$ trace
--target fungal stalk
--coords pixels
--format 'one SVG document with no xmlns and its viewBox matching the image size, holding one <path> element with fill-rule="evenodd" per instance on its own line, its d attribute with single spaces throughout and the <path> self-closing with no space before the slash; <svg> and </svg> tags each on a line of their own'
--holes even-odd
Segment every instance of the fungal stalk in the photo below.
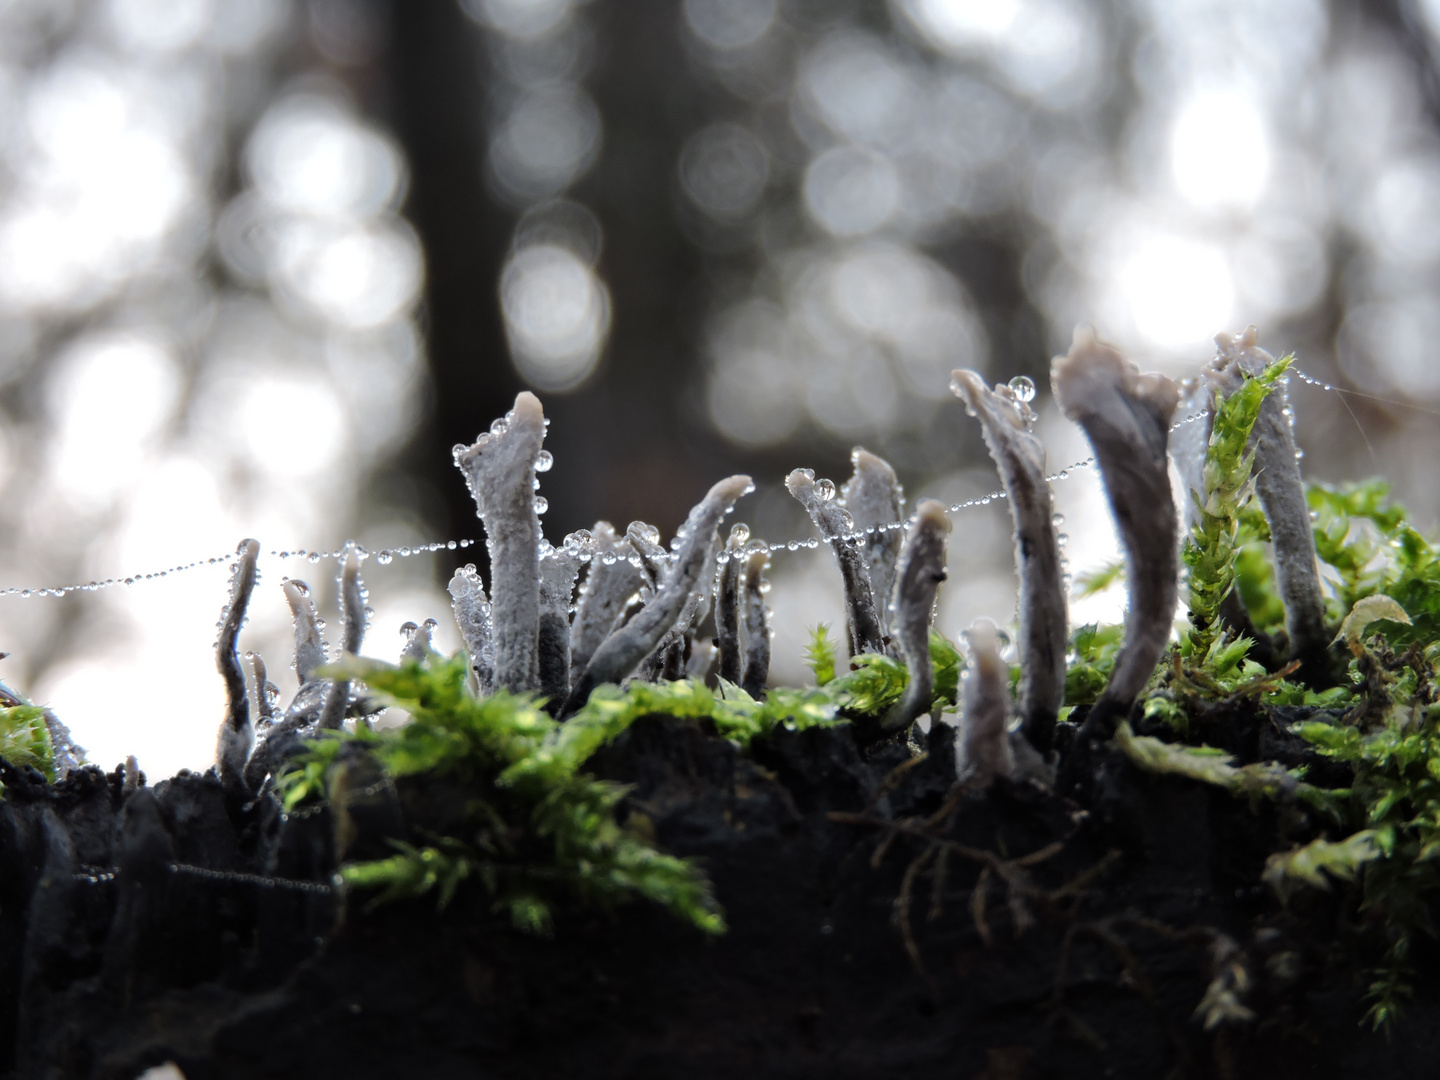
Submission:
<svg viewBox="0 0 1440 1080">
<path fill-rule="evenodd" d="M 249 664 L 249 676 L 253 694 L 252 717 L 258 731 L 267 728 L 275 721 L 275 701 L 278 694 L 278 688 L 268 680 L 268 673 L 262 656 L 256 652 L 246 652 L 246 658 Z"/>
<path fill-rule="evenodd" d="M 771 643 L 765 594 L 769 589 L 763 574 L 770 564 L 770 548 L 762 541 L 754 541 L 748 547 L 744 557 L 743 606 L 745 660 L 741 684 L 746 693 L 757 699 L 764 693 L 768 680 L 771 651 Z"/>
<path fill-rule="evenodd" d="M 982 790 L 998 778 L 1010 778 L 1015 772 L 1015 760 L 1007 729 L 1009 706 L 1009 671 L 999 653 L 997 629 L 989 619 L 980 619 L 965 634 L 969 647 L 969 662 L 963 685 L 960 731 L 957 743 L 957 775 L 961 784 Z"/>
<path fill-rule="evenodd" d="M 538 666 L 540 691 L 547 696 L 552 708 L 558 708 L 570 691 L 571 637 L 570 614 L 575 584 L 582 562 L 581 545 L 572 533 L 562 548 L 548 550 L 540 561 L 540 606 L 538 644 Z"/>
<path fill-rule="evenodd" d="M 1066 416 L 1080 424 L 1093 447 L 1128 564 L 1129 606 L 1125 638 L 1108 684 L 1086 720 L 1084 734 L 1091 740 L 1110 733 L 1117 719 L 1124 719 L 1149 678 L 1167 642 L 1178 596 L 1177 520 L 1167 466 L 1168 428 L 1180 395 L 1174 382 L 1158 373 L 1140 374 L 1116 349 L 1100 342 L 1088 327 L 1077 328 L 1070 353 L 1053 361 L 1052 382 L 1057 402 Z"/>
<path fill-rule="evenodd" d="M 824 539 L 829 542 L 841 573 L 846 603 L 848 645 L 852 656 L 864 653 L 881 653 L 884 649 L 883 634 L 876 608 L 875 597 L 864 552 L 859 539 L 854 536 L 855 523 L 850 513 L 835 501 L 836 487 L 829 479 L 816 480 L 812 469 L 796 469 L 785 480 L 787 489 L 805 508 Z"/>
<path fill-rule="evenodd" d="M 318 618 L 308 585 L 304 580 L 286 578 L 281 582 L 282 590 L 292 615 L 294 650 L 294 667 L 301 688 L 318 681 L 315 671 L 327 661 L 327 647 L 321 632 Z"/>
<path fill-rule="evenodd" d="M 539 547 L 541 535 L 534 491 L 536 459 L 540 456 L 546 425 L 539 400 L 528 391 L 519 394 L 511 411 L 468 447 L 456 446 L 454 461 L 465 477 L 485 529 L 491 569 L 491 602 L 495 665 L 495 687 L 517 692 L 536 689 L 539 685 L 538 648 L 539 620 Z"/>
<path fill-rule="evenodd" d="M 402 664 L 428 662 L 436 653 L 433 643 L 433 634 L 438 624 L 435 619 L 427 619 L 419 625 L 410 620 L 401 625 L 400 632 L 405 639 L 399 659 Z"/>
<path fill-rule="evenodd" d="M 893 618 L 900 652 L 906 664 L 908 679 L 904 695 L 886 713 L 880 723 L 881 731 L 888 733 L 905 729 L 920 716 L 930 711 L 934 700 L 934 677 L 929 648 L 929 634 L 938 587 L 946 578 L 946 543 L 952 527 L 943 504 L 934 500 L 924 500 L 919 503 L 902 547 L 893 594 Z"/>
<path fill-rule="evenodd" d="M 603 683 L 617 682 L 631 672 L 654 649 L 680 616 L 702 575 L 710 571 L 716 530 L 721 520 L 741 496 L 753 488 L 749 476 L 736 475 L 716 483 L 693 510 L 676 536 L 682 542 L 664 579 L 653 598 L 628 622 L 616 629 L 597 649 L 586 668 L 577 680 L 561 715 L 568 716 L 584 704 L 595 687 Z"/>
<path fill-rule="evenodd" d="M 740 684 L 742 677 L 742 653 L 739 591 L 744 547 L 749 535 L 749 527 L 738 522 L 732 528 L 726 543 L 724 558 L 717 571 L 715 586 L 716 647 L 719 655 L 719 677 L 731 683 Z"/>
<path fill-rule="evenodd" d="M 583 671 L 599 646 L 619 625 L 629 601 L 645 583 L 643 572 L 630 561 L 638 557 L 630 542 L 617 535 L 609 521 L 598 521 L 591 531 L 592 554 L 571 628 L 571 685 Z"/>
<path fill-rule="evenodd" d="M 883 635 L 888 636 L 891 630 L 891 622 L 886 604 L 891 594 L 903 538 L 902 529 L 904 495 L 893 468 L 883 459 L 861 447 L 852 449 L 852 477 L 842 486 L 841 495 L 844 506 L 851 516 L 855 530 L 864 534 L 863 553 Z"/>
<path fill-rule="evenodd" d="M 359 547 L 353 543 L 347 543 L 338 583 L 342 621 L 341 655 L 352 658 L 360 651 L 367 622 L 366 592 L 360 574 L 361 555 Z M 340 729 L 350 702 L 350 679 L 334 679 L 328 689 L 318 725 L 322 729 Z"/>
<path fill-rule="evenodd" d="M 644 577 L 644 584 L 652 590 L 656 589 L 664 576 L 670 557 L 660 543 L 661 536 L 659 528 L 641 521 L 632 521 L 627 528 L 626 540 L 639 558 L 641 571 Z"/>
<path fill-rule="evenodd" d="M 494 688 L 494 645 L 491 620 L 491 607 L 478 571 L 472 563 L 455 570 L 448 587 L 453 614 L 475 679 L 477 693 L 483 697 L 492 693 Z"/>
<path fill-rule="evenodd" d="M 1255 453 L 1255 486 L 1270 527 L 1276 578 L 1285 610 L 1291 657 L 1309 669 L 1323 664 L 1328 645 L 1317 556 L 1310 514 L 1302 482 L 1286 387 L 1283 382 L 1263 401 L 1250 439 Z M 1236 335 L 1216 335 L 1218 355 L 1212 364 L 1216 377 L 1226 388 L 1236 386 L 1244 376 L 1256 377 L 1266 372 L 1277 361 L 1258 345 L 1258 329 L 1252 325 Z"/>
<path fill-rule="evenodd" d="M 217 667 L 225 684 L 227 699 L 226 715 L 217 737 L 216 762 L 219 775 L 227 794 L 233 798 L 250 796 L 244 777 L 245 766 L 254 745 L 254 728 L 251 721 L 244 669 L 237 648 L 237 641 L 257 578 L 258 541 L 246 538 L 239 546 L 231 582 L 230 597 L 222 617 L 216 649 Z"/>
<path fill-rule="evenodd" d="M 1019 590 L 1020 711 L 1024 735 L 1042 754 L 1050 751 L 1058 711 L 1064 700 L 1068 627 L 1068 612 L 1052 492 L 1046 479 L 1044 446 L 1031 430 L 1035 417 L 1029 405 L 1008 384 L 998 384 L 992 391 L 974 371 L 955 370 L 950 388 L 965 402 L 968 413 L 980 420 L 985 441 L 1006 490 L 1014 527 Z"/>
</svg>

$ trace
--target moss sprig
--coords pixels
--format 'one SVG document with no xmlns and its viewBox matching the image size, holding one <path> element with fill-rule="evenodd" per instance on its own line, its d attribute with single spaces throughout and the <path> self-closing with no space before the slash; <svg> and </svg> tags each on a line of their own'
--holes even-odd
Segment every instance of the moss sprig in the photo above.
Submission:
<svg viewBox="0 0 1440 1080">
<path fill-rule="evenodd" d="M 1181 555 L 1188 571 L 1190 626 L 1181 643 L 1182 654 L 1204 661 L 1222 632 L 1220 606 L 1236 585 L 1241 514 L 1254 494 L 1253 466 L 1256 451 L 1248 445 L 1263 403 L 1293 360 L 1289 355 L 1275 362 L 1257 377 L 1245 379 L 1238 390 L 1228 396 L 1217 395 L 1213 425 L 1204 466 L 1205 492 L 1191 492 L 1198 513 Z"/>
</svg>

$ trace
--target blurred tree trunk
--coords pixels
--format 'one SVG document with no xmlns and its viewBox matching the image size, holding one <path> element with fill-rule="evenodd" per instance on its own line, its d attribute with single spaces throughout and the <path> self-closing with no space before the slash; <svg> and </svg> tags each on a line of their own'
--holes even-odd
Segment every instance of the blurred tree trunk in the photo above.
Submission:
<svg viewBox="0 0 1440 1080">
<path fill-rule="evenodd" d="M 433 523 L 451 536 L 479 536 L 475 507 L 451 462 L 451 447 L 458 442 L 470 443 L 492 420 L 507 411 L 521 385 L 509 361 L 496 285 L 508 247 L 511 217 L 488 196 L 483 173 L 485 154 L 485 62 L 482 33 L 453 0 L 393 4 L 390 43 L 395 126 L 410 161 L 411 179 L 405 212 L 418 230 L 426 256 L 426 283 L 421 317 L 433 385 L 431 411 L 399 464 L 439 498 L 446 519 Z"/>
</svg>

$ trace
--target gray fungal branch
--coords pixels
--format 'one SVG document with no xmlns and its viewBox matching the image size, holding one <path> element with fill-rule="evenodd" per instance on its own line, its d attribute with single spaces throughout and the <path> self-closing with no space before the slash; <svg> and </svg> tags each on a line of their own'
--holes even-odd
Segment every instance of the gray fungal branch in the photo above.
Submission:
<svg viewBox="0 0 1440 1080">
<path fill-rule="evenodd" d="M 1019 581 L 1020 712 L 1023 732 L 1035 748 L 1046 754 L 1052 745 L 1055 722 L 1064 697 L 1068 624 L 1068 611 L 1052 492 L 1046 479 L 1044 446 L 1031 430 L 1035 414 L 1005 383 L 990 390 L 976 372 L 956 369 L 951 388 L 965 403 L 969 413 L 981 421 L 984 437 L 1007 494 L 1015 530 L 1016 558 Z"/>
<path fill-rule="evenodd" d="M 763 542 L 755 541 L 748 548 L 744 558 L 743 589 L 744 663 L 741 686 L 752 697 L 760 698 L 768 681 L 771 652 L 769 616 L 765 598 L 768 587 L 764 574 L 770 563 L 769 548 Z"/>
<path fill-rule="evenodd" d="M 638 556 L 629 541 L 618 536 L 609 521 L 598 521 L 591 531 L 592 553 L 570 631 L 572 685 L 583 671 L 599 646 L 619 625 L 629 602 L 646 582 L 643 571 L 631 562 Z"/>
<path fill-rule="evenodd" d="M 568 715 L 581 708 L 596 685 L 619 681 L 632 672 L 656 647 L 682 614 L 703 574 L 708 589 L 717 527 L 724 516 L 752 486 L 749 476 L 736 475 L 716 483 L 690 514 L 676 535 L 681 544 L 654 597 L 628 622 L 616 629 L 598 648 L 575 684 L 561 714 Z"/>
<path fill-rule="evenodd" d="M 477 569 L 472 563 L 455 570 L 447 588 L 451 596 L 452 612 L 477 684 L 477 692 L 482 695 L 489 695 L 494 689 L 494 646 L 491 625 L 491 607 Z"/>
<path fill-rule="evenodd" d="M 884 652 L 884 638 L 876 606 L 875 596 L 861 539 L 854 534 L 855 524 L 850 512 L 835 501 L 836 487 L 830 480 L 816 480 L 812 469 L 795 469 L 785 480 L 787 489 L 804 507 L 824 539 L 830 544 L 841 573 L 845 599 L 848 646 L 851 655 Z"/>
<path fill-rule="evenodd" d="M 244 668 L 237 650 L 238 637 L 257 578 L 258 541 L 246 538 L 239 546 L 231 582 L 230 597 L 222 616 L 216 648 L 217 667 L 225 684 L 227 699 L 226 715 L 217 737 L 216 762 L 218 773 L 227 793 L 232 796 L 245 796 L 249 794 L 244 781 L 244 767 L 253 747 L 254 739 Z"/>
<path fill-rule="evenodd" d="M 742 678 L 742 655 L 740 601 L 740 589 L 745 543 L 749 537 L 748 526 L 738 523 L 732 527 L 726 543 L 724 556 L 717 570 L 714 607 L 716 632 L 716 645 L 719 661 L 718 677 L 739 686 Z"/>
<path fill-rule="evenodd" d="M 1322 667 L 1330 638 L 1325 626 L 1324 607 L 1314 537 L 1300 472 L 1299 457 L 1293 433 L 1287 388 L 1281 383 L 1263 401 L 1249 442 L 1255 453 L 1255 486 L 1271 530 L 1276 578 L 1285 611 L 1291 658 L 1300 660 L 1304 670 Z M 1274 364 L 1275 358 L 1258 346 L 1258 329 L 1252 325 L 1236 335 L 1220 334 L 1215 338 L 1218 354 L 1211 366 L 1217 387 L 1232 394 L 1245 376 L 1255 377 Z"/>
<path fill-rule="evenodd" d="M 254 652 L 246 652 L 245 657 L 249 667 L 248 681 L 248 689 L 251 696 L 251 706 L 252 722 L 258 730 L 265 730 L 275 721 L 275 702 L 278 695 L 278 688 L 268 680 L 268 673 L 262 656 Z"/>
<path fill-rule="evenodd" d="M 659 528 L 641 521 L 632 521 L 627 528 L 626 540 L 639 559 L 643 580 L 643 586 L 649 589 L 650 594 L 641 593 L 647 598 L 657 588 L 665 573 L 670 557 L 660 542 L 661 536 Z"/>
<path fill-rule="evenodd" d="M 418 624 L 410 620 L 401 625 L 400 632 L 405 639 L 400 654 L 400 663 L 426 663 L 436 652 L 433 642 L 433 634 L 438 624 L 433 618 Z"/>
<path fill-rule="evenodd" d="M 571 653 L 571 635 L 570 614 L 575 585 L 583 559 L 589 554 L 571 535 L 563 547 L 546 551 L 539 564 L 539 593 L 538 660 L 539 688 L 546 696 L 552 708 L 558 709 L 570 691 Z"/>
<path fill-rule="evenodd" d="M 841 488 L 841 501 L 851 516 L 854 530 L 864 534 L 862 546 L 883 635 L 889 636 L 891 627 L 887 603 L 891 593 L 903 538 L 904 494 L 893 468 L 883 459 L 861 447 L 855 447 L 851 455 L 853 475 Z"/>
<path fill-rule="evenodd" d="M 368 620 L 365 588 L 360 575 L 361 551 L 354 542 L 347 544 L 338 581 L 342 622 L 341 652 L 346 657 L 358 655 Z M 332 730 L 340 728 L 351 700 L 351 683 L 346 678 L 332 681 L 326 693 L 318 724 L 319 728 Z"/>
<path fill-rule="evenodd" d="M 545 421 L 539 400 L 529 391 L 519 394 L 511 411 L 468 447 L 456 446 L 454 460 L 466 480 L 485 529 L 491 568 L 491 622 L 494 647 L 495 687 L 519 692 L 539 687 L 539 556 L 541 533 L 535 502 L 535 464 L 540 455 L 545 432 Z"/>
<path fill-rule="evenodd" d="M 1007 729 L 1009 706 L 1008 667 L 1000 657 L 996 627 L 991 621 L 983 619 L 977 621 L 965 635 L 969 646 L 969 661 L 962 689 L 960 731 L 957 743 L 957 777 L 967 787 L 983 789 L 999 778 L 1008 778 L 1015 773 L 1015 760 Z"/>
<path fill-rule="evenodd" d="M 907 668 L 908 680 L 904 696 L 886 712 L 879 725 L 883 732 L 903 730 L 933 707 L 934 680 L 929 648 L 929 634 L 938 587 L 946 578 L 946 543 L 952 527 L 943 504 L 933 500 L 923 500 L 919 504 L 902 549 L 894 588 L 893 617 L 899 649 Z"/>
<path fill-rule="evenodd" d="M 1174 382 L 1159 373 L 1140 374 L 1117 350 L 1100 342 L 1088 328 L 1079 328 L 1069 353 L 1053 360 L 1052 380 L 1055 396 L 1064 414 L 1081 425 L 1095 452 L 1108 499 L 1128 562 L 1129 610 L 1124 641 L 1109 682 L 1086 721 L 1083 734 L 1091 740 L 1110 733 L 1116 721 L 1124 718 L 1150 677 L 1169 638 L 1178 595 L 1178 545 L 1177 520 L 1167 467 L 1168 428 L 1180 395 Z"/>
</svg>

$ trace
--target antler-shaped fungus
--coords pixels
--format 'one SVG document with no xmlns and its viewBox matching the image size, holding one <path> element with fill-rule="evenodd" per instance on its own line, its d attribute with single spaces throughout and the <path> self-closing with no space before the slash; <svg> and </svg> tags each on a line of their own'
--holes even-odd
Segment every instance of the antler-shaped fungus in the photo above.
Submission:
<svg viewBox="0 0 1440 1080">
<path fill-rule="evenodd" d="M 1064 697 L 1068 613 L 1052 494 L 1045 472 L 1045 449 L 1031 430 L 1035 413 L 1004 383 L 991 390 L 976 372 L 956 369 L 950 388 L 966 402 L 967 411 L 981 421 L 984 437 L 1007 494 L 1015 529 L 1016 559 L 1020 582 L 1019 604 L 1021 680 L 1020 705 L 1023 733 L 1042 754 L 1050 751 L 1056 719 Z"/>
<path fill-rule="evenodd" d="M 226 793 L 233 798 L 247 798 L 251 793 L 244 778 L 245 766 L 255 742 L 244 671 L 237 649 L 237 640 L 257 578 L 258 540 L 246 539 L 239 545 L 231 583 L 230 597 L 222 618 L 216 649 L 217 667 L 225 683 L 227 698 L 227 711 L 217 737 L 216 759 L 217 769 Z"/>
<path fill-rule="evenodd" d="M 739 685 L 742 677 L 742 645 L 740 635 L 740 589 L 741 569 L 745 545 L 749 537 L 749 527 L 741 522 L 732 526 L 726 543 L 724 557 L 717 571 L 715 586 L 715 606 L 716 644 L 719 657 L 719 677 L 727 681 Z"/>
<path fill-rule="evenodd" d="M 448 587 L 452 600 L 452 612 L 477 683 L 477 692 L 482 696 L 490 695 L 494 688 L 494 646 L 491 621 L 491 607 L 477 569 L 472 563 L 455 570 Z"/>
<path fill-rule="evenodd" d="M 609 521 L 598 521 L 591 531 L 594 547 L 571 628 L 571 674 L 572 684 L 584 670 L 598 647 L 616 628 L 630 599 L 645 583 L 644 573 L 630 561 L 637 554 L 627 539 L 618 536 Z"/>
<path fill-rule="evenodd" d="M 540 583 L 540 608 L 538 632 L 538 668 L 541 691 L 546 695 L 552 708 L 558 709 L 569 693 L 571 672 L 571 630 L 570 615 L 575 583 L 582 563 L 582 546 L 572 533 L 562 548 L 548 550 L 539 562 Z"/>
<path fill-rule="evenodd" d="M 491 607 L 495 662 L 494 679 L 497 688 L 515 691 L 533 690 L 538 686 L 539 580 L 539 547 L 541 534 L 534 496 L 535 463 L 540 454 L 545 432 L 545 421 L 538 397 L 527 391 L 517 395 L 514 406 L 503 420 L 498 420 L 469 447 L 455 446 L 454 461 L 465 477 L 485 529 L 491 564 Z"/>
<path fill-rule="evenodd" d="M 1271 530 L 1276 578 L 1285 609 L 1291 656 L 1309 667 L 1321 663 L 1329 645 L 1314 536 L 1299 467 L 1299 458 L 1291 424 L 1287 390 L 1283 382 L 1263 400 L 1250 440 L 1255 452 L 1255 486 Z M 1258 329 L 1252 325 L 1236 335 L 1217 334 L 1215 341 L 1219 353 L 1210 366 L 1218 387 L 1232 394 L 1245 376 L 1258 376 L 1275 363 L 1275 358 L 1258 346 Z"/>
<path fill-rule="evenodd" d="M 893 468 L 883 459 L 861 447 L 852 449 L 852 477 L 841 488 L 841 498 L 852 519 L 854 529 L 865 534 L 863 542 L 864 555 L 883 635 L 889 635 L 891 623 L 886 605 L 892 590 L 903 537 L 902 527 L 904 495 Z"/>
<path fill-rule="evenodd" d="M 796 469 L 787 476 L 785 483 L 788 491 L 803 505 L 824 539 L 829 542 L 841 573 L 846 603 L 848 644 L 851 655 L 884 652 L 883 634 L 876 608 L 874 592 L 866 560 L 859 541 L 854 535 L 855 523 L 850 513 L 835 502 L 835 485 L 829 480 L 816 480 L 812 469 Z"/>
<path fill-rule="evenodd" d="M 400 628 L 400 632 L 405 639 L 400 655 L 401 664 L 427 662 L 436 652 L 433 643 L 433 633 L 438 624 L 434 618 L 428 618 L 418 625 L 412 621 L 405 622 Z"/>
<path fill-rule="evenodd" d="M 762 541 L 754 541 L 744 557 L 743 605 L 745 637 L 744 643 L 745 659 L 741 687 L 753 697 L 758 698 L 765 692 L 771 655 L 771 644 L 765 595 L 768 585 L 763 575 L 770 563 L 770 548 Z"/>
<path fill-rule="evenodd" d="M 347 543 L 338 583 L 342 622 L 341 654 L 354 657 L 359 652 L 368 620 L 365 588 L 359 572 L 361 558 L 359 545 Z M 319 728 L 332 730 L 341 728 L 350 700 L 350 679 L 335 679 L 330 684 L 318 722 Z"/>
<path fill-rule="evenodd" d="M 982 789 L 999 777 L 1011 777 L 1015 770 L 1014 755 L 1006 727 L 1009 709 L 1009 669 L 999 655 L 996 625 L 988 619 L 979 619 L 964 633 L 969 645 L 969 665 L 964 679 L 959 739 L 957 743 L 957 776 L 963 784 Z"/>
<path fill-rule="evenodd" d="M 1070 352 L 1052 362 L 1052 382 L 1056 399 L 1066 416 L 1080 424 L 1095 452 L 1108 498 L 1128 560 L 1129 612 L 1124 642 L 1107 686 L 1085 722 L 1084 734 L 1091 739 L 1110 732 L 1117 718 L 1123 718 L 1152 673 L 1168 639 L 1178 594 L 1177 520 L 1167 467 L 1168 429 L 1180 392 L 1170 379 L 1157 373 L 1140 374 L 1115 348 L 1102 344 L 1088 327 L 1077 328 Z"/>
<path fill-rule="evenodd" d="M 680 616 L 702 575 L 711 568 L 715 534 L 720 521 L 739 498 L 753 487 L 749 476 L 735 475 L 715 484 L 676 533 L 681 545 L 655 595 L 629 622 L 618 628 L 601 644 L 576 682 L 561 714 L 566 716 L 580 709 L 596 686 L 624 678 L 654 649 Z"/>
<path fill-rule="evenodd" d="M 880 722 L 880 729 L 887 733 L 905 729 L 919 716 L 930 711 L 934 697 L 933 669 L 929 651 L 929 632 L 938 587 L 946 578 L 946 542 L 952 527 L 943 504 L 934 500 L 921 500 L 902 547 L 893 596 L 893 617 L 900 651 L 906 663 L 908 680 L 904 696 L 890 708 Z"/>
</svg>

